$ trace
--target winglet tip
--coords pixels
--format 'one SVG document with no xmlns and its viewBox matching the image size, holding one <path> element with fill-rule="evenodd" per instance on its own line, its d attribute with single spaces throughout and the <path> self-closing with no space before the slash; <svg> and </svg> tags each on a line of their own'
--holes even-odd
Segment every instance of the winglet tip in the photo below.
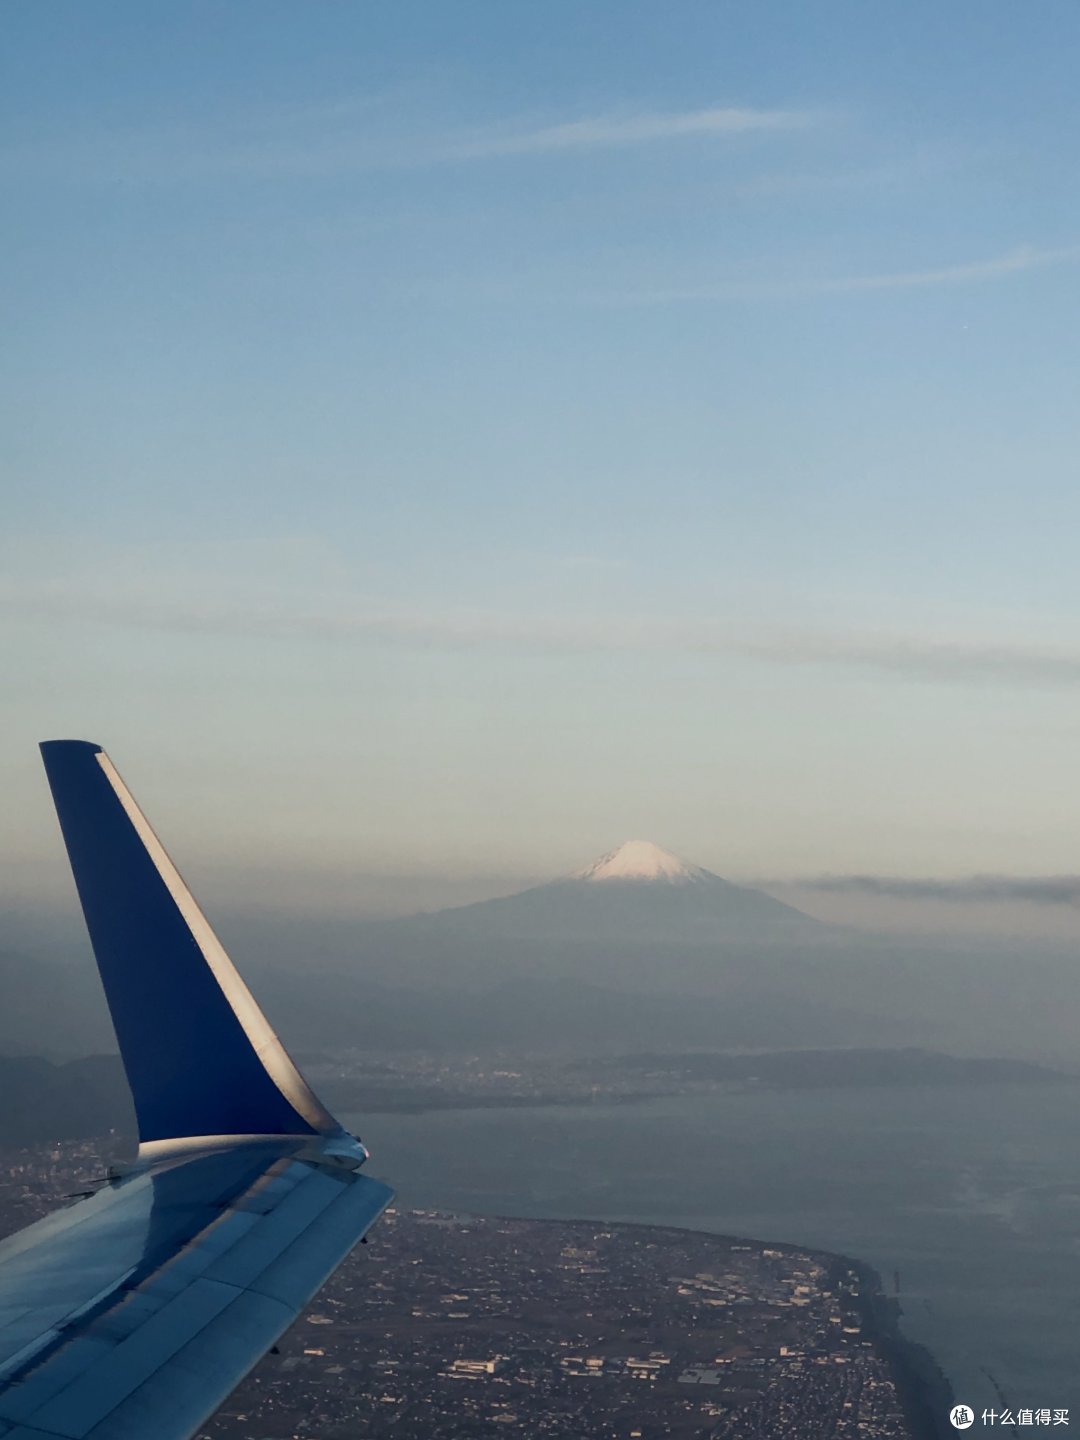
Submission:
<svg viewBox="0 0 1080 1440">
<path fill-rule="evenodd" d="M 51 756 L 65 752 L 70 753 L 80 750 L 96 754 L 104 753 L 103 747 L 96 742 L 76 739 L 54 739 L 39 742 L 39 749 L 44 760 L 48 761 Z"/>
</svg>

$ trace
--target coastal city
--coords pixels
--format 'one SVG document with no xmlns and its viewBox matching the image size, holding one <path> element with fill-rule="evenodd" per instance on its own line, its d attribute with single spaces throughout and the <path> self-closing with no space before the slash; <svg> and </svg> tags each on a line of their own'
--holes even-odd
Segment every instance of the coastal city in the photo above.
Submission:
<svg viewBox="0 0 1080 1440">
<path fill-rule="evenodd" d="M 912 1047 L 888 1050 L 858 1048 L 761 1051 L 570 1055 L 523 1052 L 466 1053 L 421 1051 L 373 1052 L 338 1048 L 303 1056 L 303 1069 L 337 1113 L 416 1112 L 447 1109 L 596 1104 L 627 1104 L 674 1095 L 706 1095 L 773 1089 L 860 1088 L 913 1083 L 959 1084 L 1014 1083 L 1040 1085 L 1074 1084 L 1076 1078 L 1046 1066 L 1010 1059 L 955 1056 Z"/>
<path fill-rule="evenodd" d="M 842 1257 L 702 1233 L 655 1227 L 455 1215 L 399 1208 L 391 1209 L 318 1294 L 307 1312 L 199 1433 L 203 1440 L 340 1440 L 387 1435 L 409 1440 L 527 1436 L 637 1440 L 670 1437 L 830 1439 L 920 1440 L 934 1431 L 899 1357 L 889 1308 L 867 1272 Z M 99 1180 L 118 1146 L 82 1142 L 10 1152 L 0 1157 L 0 1226 L 7 1234 Z"/>
</svg>

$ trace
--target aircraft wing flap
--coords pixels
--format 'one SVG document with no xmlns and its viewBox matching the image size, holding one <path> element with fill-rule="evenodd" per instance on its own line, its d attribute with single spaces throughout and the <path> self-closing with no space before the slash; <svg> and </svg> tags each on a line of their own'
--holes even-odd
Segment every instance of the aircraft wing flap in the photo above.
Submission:
<svg viewBox="0 0 1080 1440">
<path fill-rule="evenodd" d="M 295 1310 L 302 1309 L 309 1297 L 306 1278 L 312 1267 L 321 1264 L 320 1255 L 331 1247 L 341 1258 L 354 1246 L 358 1215 L 371 1202 L 363 1192 L 349 1191 L 342 1195 L 324 1212 L 319 1224 L 301 1232 L 259 1276 L 253 1287 L 266 1296 L 280 1300 Z M 380 1204 L 377 1212 L 364 1226 L 365 1230 L 392 1199 L 392 1192 L 386 1191 L 387 1199 Z"/>
<path fill-rule="evenodd" d="M 389 1203 L 393 1193 L 378 1180 L 285 1152 L 275 1143 L 256 1157 L 242 1147 L 171 1164 L 158 1173 L 135 1175 L 41 1223 L 41 1247 L 27 1241 L 39 1227 L 23 1232 L 9 1268 L 0 1249 L 0 1292 L 10 1285 L 21 1314 L 0 1336 L 0 1440 L 181 1440 L 199 1426 L 295 1318 L 320 1285 Z M 66 1314 L 56 1314 L 54 1256 L 59 1250 L 69 1279 Z M 115 1261 L 114 1284 L 100 1284 L 111 1252 Z M 125 1214 L 125 1226 L 118 1228 L 112 1211 Z M 133 1247 L 142 1253 L 132 1265 Z"/>
<path fill-rule="evenodd" d="M 221 1256 L 206 1272 L 207 1278 L 221 1281 L 242 1288 L 253 1287 L 257 1279 L 297 1236 L 318 1219 L 343 1194 L 339 1175 L 315 1172 L 283 1199 L 274 1211 L 263 1218 Z"/>
</svg>

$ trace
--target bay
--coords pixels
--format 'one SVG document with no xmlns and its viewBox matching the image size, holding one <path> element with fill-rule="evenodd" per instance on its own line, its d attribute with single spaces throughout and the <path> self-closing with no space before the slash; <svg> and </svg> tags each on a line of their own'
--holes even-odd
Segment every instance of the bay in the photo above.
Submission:
<svg viewBox="0 0 1080 1440">
<path fill-rule="evenodd" d="M 350 1117 L 373 1152 L 372 1169 L 396 1186 L 403 1206 L 551 1218 L 590 1218 L 679 1226 L 827 1249 L 868 1261 L 892 1294 L 898 1274 L 904 1333 L 930 1350 L 953 1384 L 957 1397 L 976 1408 L 1066 1408 L 1080 1425 L 1080 1139 L 1076 1086 L 1001 1084 L 794 1091 L 761 1090 L 667 1098 L 636 1104 L 466 1110 Z"/>
</svg>

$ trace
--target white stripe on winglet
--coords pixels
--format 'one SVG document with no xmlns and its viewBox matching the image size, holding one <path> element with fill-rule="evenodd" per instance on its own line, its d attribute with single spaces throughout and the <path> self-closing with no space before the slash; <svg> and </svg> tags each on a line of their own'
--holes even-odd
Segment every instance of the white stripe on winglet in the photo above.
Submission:
<svg viewBox="0 0 1080 1440">
<path fill-rule="evenodd" d="M 99 750 L 96 758 L 189 929 L 196 943 L 267 1073 L 292 1107 L 319 1133 L 336 1132 L 341 1128 L 308 1086 L 234 966 L 188 888 L 106 753 Z"/>
</svg>

